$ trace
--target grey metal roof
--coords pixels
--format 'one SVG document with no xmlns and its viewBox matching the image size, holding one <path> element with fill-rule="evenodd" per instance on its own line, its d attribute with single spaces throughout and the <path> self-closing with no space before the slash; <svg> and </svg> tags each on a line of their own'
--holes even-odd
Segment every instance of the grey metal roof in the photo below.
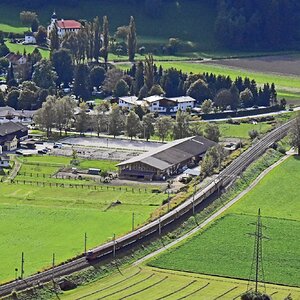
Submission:
<svg viewBox="0 0 300 300">
<path fill-rule="evenodd" d="M 198 156 L 205 153 L 207 149 L 215 145 L 216 143 L 205 138 L 201 136 L 193 136 L 168 143 L 148 152 L 132 158 L 123 162 L 119 163 L 118 166 L 121 166 L 134 163 L 139 162 L 146 164 L 160 170 L 164 170 L 172 166 L 180 163 L 190 159 L 195 156 Z"/>
<path fill-rule="evenodd" d="M 13 122 L 5 122 L 7 123 L 0 124 L 0 136 L 3 136 L 14 133 L 21 130 L 24 131 L 28 130 L 27 127 L 21 124 Z"/>
</svg>

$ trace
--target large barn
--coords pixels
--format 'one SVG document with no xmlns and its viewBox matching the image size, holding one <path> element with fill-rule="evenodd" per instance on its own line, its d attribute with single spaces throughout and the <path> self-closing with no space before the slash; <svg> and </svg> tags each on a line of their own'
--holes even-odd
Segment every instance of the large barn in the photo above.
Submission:
<svg viewBox="0 0 300 300">
<path fill-rule="evenodd" d="M 201 136 L 194 136 L 174 141 L 161 146 L 156 149 L 133 158 L 118 164 L 119 170 L 119 177 L 125 179 L 158 180 L 165 179 L 182 171 L 184 167 L 192 167 L 198 164 L 209 148 L 217 144 L 216 143 Z"/>
</svg>

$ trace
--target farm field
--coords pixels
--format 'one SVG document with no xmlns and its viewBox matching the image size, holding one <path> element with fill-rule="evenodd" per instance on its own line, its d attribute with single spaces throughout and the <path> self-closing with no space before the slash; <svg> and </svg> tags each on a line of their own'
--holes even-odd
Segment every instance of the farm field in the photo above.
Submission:
<svg viewBox="0 0 300 300">
<path fill-rule="evenodd" d="M 299 196 L 300 188 L 298 184 L 300 177 L 300 160 L 296 157 L 291 157 L 272 171 L 250 192 L 229 209 L 224 216 L 203 231 L 187 241 L 155 258 L 149 264 L 155 267 L 230 277 L 248 279 L 252 260 L 253 240 L 247 234 L 253 232 L 256 228 L 248 224 L 255 222 L 258 208 L 261 209 L 263 223 L 266 227 L 263 233 L 270 239 L 264 242 L 264 262 L 265 280 L 269 282 L 295 286 L 299 287 L 300 275 L 298 271 L 300 267 L 300 251 L 298 235 L 300 228 L 300 207 Z"/>
<path fill-rule="evenodd" d="M 18 52 L 22 54 L 24 53 L 24 51 L 25 49 L 27 53 L 32 53 L 36 47 L 37 46 L 29 45 L 25 45 L 13 43 L 7 41 L 6 43 L 5 41 L 6 46 L 8 47 L 10 51 L 16 53 Z M 38 48 L 43 58 L 49 58 L 50 52 L 50 51 L 44 49 Z"/>
<path fill-rule="evenodd" d="M 268 82 L 270 83 L 274 82 L 276 86 L 279 97 L 285 97 L 289 100 L 294 100 L 291 102 L 296 102 L 296 100 L 300 100 L 300 81 L 298 76 L 291 73 L 286 74 L 282 75 L 272 73 L 272 71 L 268 71 L 263 72 L 256 68 L 256 66 L 251 68 L 235 67 L 223 65 L 218 64 L 219 61 L 215 61 L 211 62 L 201 63 L 191 62 L 171 62 L 173 63 L 165 62 L 160 62 L 159 65 L 161 65 L 165 68 L 175 68 L 180 69 L 185 72 L 201 73 L 205 72 L 212 73 L 229 76 L 236 78 L 237 76 L 248 77 L 251 79 L 255 79 L 258 84 L 261 85 Z M 282 63 L 279 56 L 278 60 L 278 64 L 284 64 Z M 240 60 L 249 60 L 245 58 Z M 299 63 L 300 65 L 300 58 Z"/>
<path fill-rule="evenodd" d="M 57 171 L 59 167 L 69 163 L 70 159 L 63 157 L 32 156 L 25 159 L 27 163 L 21 166 L 21 174 L 16 177 L 20 182 L 24 180 L 32 182 L 32 184 L 17 184 L 1 183 L 0 214 L 0 253 L 7 259 L 0 261 L 0 283 L 14 278 L 14 269 L 20 265 L 21 252 L 25 252 L 25 276 L 29 275 L 50 266 L 52 254 L 56 254 L 56 263 L 59 263 L 84 252 L 84 232 L 88 235 L 87 247 L 91 248 L 111 239 L 114 233 L 118 236 L 130 231 L 132 227 L 132 213 L 135 213 L 135 227 L 145 222 L 167 196 L 163 193 L 159 194 L 152 193 L 150 188 L 128 187 L 115 187 L 110 185 L 88 186 L 89 182 L 51 178 L 49 176 Z M 96 161 L 81 161 L 82 167 L 87 168 L 91 166 L 109 170 L 114 168 L 116 162 Z M 60 187 L 61 183 L 77 184 L 77 187 L 69 188 Z M 36 176 L 37 173 L 45 174 L 45 178 Z M 111 204 L 118 200 L 122 203 L 118 205 Z M 50 182 L 59 184 L 54 184 L 50 187 Z M 31 178 L 30 173 L 35 174 Z M 41 183 L 46 183 L 44 187 Z"/>
<path fill-rule="evenodd" d="M 122 275 L 118 273 L 107 277 L 94 283 L 81 287 L 58 296 L 63 300 L 84 299 L 90 300 L 107 298 L 105 299 L 143 299 L 152 300 L 165 299 L 169 300 L 190 299 L 202 299 L 209 300 L 218 299 L 227 300 L 238 299 L 241 294 L 247 290 L 247 281 L 195 274 L 165 270 L 161 270 L 154 268 L 142 266 L 142 268 L 132 267 L 121 271 Z M 290 294 L 296 300 L 300 295 L 300 289 L 286 287 L 273 285 L 267 285 L 267 290 L 272 296 L 272 300 L 282 300 Z"/>
</svg>

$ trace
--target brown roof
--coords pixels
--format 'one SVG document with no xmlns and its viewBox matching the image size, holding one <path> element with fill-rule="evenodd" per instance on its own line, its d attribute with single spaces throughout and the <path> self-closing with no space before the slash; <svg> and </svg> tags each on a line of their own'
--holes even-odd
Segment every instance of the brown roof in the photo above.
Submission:
<svg viewBox="0 0 300 300">
<path fill-rule="evenodd" d="M 11 63 L 15 64 L 24 56 L 22 55 L 13 53 L 13 52 L 9 53 L 4 57 L 7 58 Z"/>
<path fill-rule="evenodd" d="M 21 130 L 22 131 L 27 131 L 28 129 L 27 127 L 19 123 L 11 122 L 5 122 L 7 123 L 0 124 L 0 138 L 1 136 L 5 136 L 11 134 L 12 134 Z"/>
</svg>

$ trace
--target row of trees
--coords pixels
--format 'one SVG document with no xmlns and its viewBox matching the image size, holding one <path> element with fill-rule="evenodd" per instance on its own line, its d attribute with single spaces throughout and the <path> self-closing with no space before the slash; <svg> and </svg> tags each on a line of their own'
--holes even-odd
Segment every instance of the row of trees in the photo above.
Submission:
<svg viewBox="0 0 300 300">
<path fill-rule="evenodd" d="M 124 40 L 123 44 L 116 43 L 116 38 L 109 36 L 109 21 L 107 16 L 103 16 L 102 31 L 101 28 L 99 17 L 94 18 L 92 22 L 82 22 L 82 28 L 77 32 L 67 32 L 60 40 L 58 33 L 58 29 L 55 25 L 50 33 L 50 47 L 51 53 L 62 48 L 69 49 L 71 54 L 73 63 L 77 64 L 81 63 L 94 61 L 98 62 L 100 58 L 103 58 L 106 65 L 108 61 L 108 53 L 113 50 L 116 54 L 123 53 L 124 49 L 122 48 L 126 48 L 130 62 L 134 60 L 137 49 L 137 39 L 135 21 L 132 15 L 128 26 L 123 26 L 119 27 L 116 33 L 116 37 L 120 37 Z"/>
<path fill-rule="evenodd" d="M 72 128 L 83 134 L 88 131 L 92 131 L 98 134 L 105 133 L 115 136 L 126 133 L 128 137 L 132 138 L 137 136 L 145 138 L 147 140 L 155 134 L 163 141 L 170 135 L 174 139 L 178 139 L 197 134 L 203 135 L 208 138 L 217 142 L 220 136 L 219 130 L 217 126 L 209 123 L 203 128 L 190 123 L 190 116 L 182 111 L 178 111 L 175 120 L 167 116 L 159 117 L 155 117 L 153 113 L 143 114 L 139 114 L 133 110 L 126 115 L 117 105 L 112 105 L 111 111 L 107 102 L 103 102 L 99 105 L 95 107 L 94 111 L 90 113 L 86 104 L 82 102 L 78 109 L 72 99 L 67 96 L 60 98 L 53 96 L 48 96 L 42 106 L 37 112 L 35 116 L 35 123 L 48 132 L 47 135 L 50 135 L 53 128 L 58 129 L 61 133 Z"/>
</svg>

